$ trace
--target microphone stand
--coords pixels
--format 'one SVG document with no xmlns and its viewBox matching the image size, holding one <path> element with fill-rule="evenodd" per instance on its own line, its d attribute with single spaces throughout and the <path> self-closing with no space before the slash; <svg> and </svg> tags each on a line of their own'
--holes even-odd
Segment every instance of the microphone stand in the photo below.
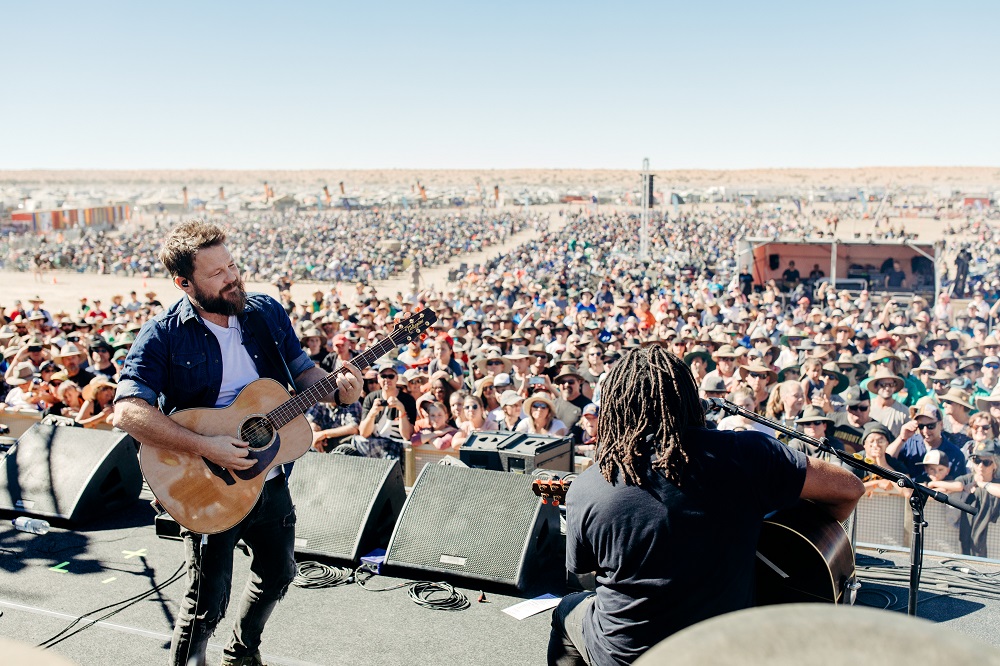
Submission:
<svg viewBox="0 0 1000 666">
<path fill-rule="evenodd" d="M 924 519 L 924 508 L 928 497 L 975 516 L 978 510 L 966 503 L 917 483 L 904 474 L 874 464 L 832 447 L 829 438 L 815 439 L 777 422 L 740 407 L 724 399 L 714 398 L 709 401 L 716 407 L 732 415 L 739 415 L 747 419 L 767 426 L 792 438 L 805 442 L 837 458 L 844 463 L 854 468 L 875 474 L 893 482 L 901 488 L 907 488 L 911 490 L 909 501 L 912 515 L 913 539 L 910 550 L 910 570 L 907 615 L 916 616 L 919 584 L 922 568 L 924 541 L 924 528 L 928 525 Z"/>
</svg>

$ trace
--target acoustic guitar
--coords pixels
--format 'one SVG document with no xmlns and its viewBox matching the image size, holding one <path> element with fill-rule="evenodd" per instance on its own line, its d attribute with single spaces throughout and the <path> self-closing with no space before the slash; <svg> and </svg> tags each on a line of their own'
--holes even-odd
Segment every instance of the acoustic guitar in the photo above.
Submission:
<svg viewBox="0 0 1000 666">
<path fill-rule="evenodd" d="M 335 389 L 338 374 L 348 372 L 346 368 L 340 368 L 293 397 L 279 382 L 264 377 L 247 384 L 229 406 L 221 408 L 193 408 L 176 411 L 168 417 L 183 427 L 203 435 L 231 435 L 248 443 L 249 454 L 256 462 L 251 468 L 244 470 L 226 469 L 199 455 L 145 445 L 140 448 L 139 461 L 144 477 L 158 502 L 176 522 L 195 533 L 213 534 L 227 530 L 240 522 L 256 504 L 268 472 L 276 466 L 295 460 L 307 452 L 312 445 L 312 430 L 303 413 Z M 366 350 L 350 361 L 362 372 L 390 350 L 420 337 L 438 319 L 432 310 L 424 309 L 399 321 L 389 336 Z"/>
<path fill-rule="evenodd" d="M 835 603 L 853 603 L 851 592 L 856 573 L 854 553 L 845 527 L 831 518 L 813 503 L 801 500 L 794 505 L 767 517 L 762 526 L 756 553 L 756 602 L 758 606 L 786 603 L 820 602 Z M 532 490 L 544 503 L 564 504 L 571 480 L 534 480 Z"/>
</svg>

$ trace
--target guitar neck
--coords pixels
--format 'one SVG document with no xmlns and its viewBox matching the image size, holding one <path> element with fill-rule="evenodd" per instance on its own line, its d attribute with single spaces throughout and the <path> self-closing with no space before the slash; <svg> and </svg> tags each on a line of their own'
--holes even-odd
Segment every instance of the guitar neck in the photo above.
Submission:
<svg viewBox="0 0 1000 666">
<path fill-rule="evenodd" d="M 337 377 L 346 369 L 342 368 L 333 372 L 280 405 L 275 409 L 268 413 L 267 418 L 276 428 L 280 428 L 298 416 L 304 413 L 324 397 L 336 389 Z M 377 360 L 398 344 L 390 337 L 380 341 L 350 361 L 363 373 Z"/>
</svg>

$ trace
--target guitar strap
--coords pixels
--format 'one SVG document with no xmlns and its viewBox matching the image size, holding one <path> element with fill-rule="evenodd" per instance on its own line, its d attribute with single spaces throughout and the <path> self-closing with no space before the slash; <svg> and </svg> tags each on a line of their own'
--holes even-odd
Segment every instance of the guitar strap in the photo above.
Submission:
<svg viewBox="0 0 1000 666">
<path fill-rule="evenodd" d="M 278 350 L 277 343 L 273 338 L 261 314 L 256 310 L 251 310 L 247 317 L 247 323 L 253 336 L 258 342 L 262 350 L 274 366 L 282 368 L 291 391 L 295 393 L 295 382 L 283 357 Z"/>
</svg>

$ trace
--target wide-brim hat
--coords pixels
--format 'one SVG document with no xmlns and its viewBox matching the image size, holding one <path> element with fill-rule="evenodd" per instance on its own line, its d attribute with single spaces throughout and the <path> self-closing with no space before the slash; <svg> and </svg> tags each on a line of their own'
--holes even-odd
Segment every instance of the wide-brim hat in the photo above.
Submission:
<svg viewBox="0 0 1000 666">
<path fill-rule="evenodd" d="M 786 381 L 787 373 L 793 371 L 797 374 L 801 376 L 801 366 L 797 364 L 788 366 L 779 370 L 777 374 L 778 381 L 782 382 Z"/>
<path fill-rule="evenodd" d="M 63 359 L 75 356 L 84 356 L 87 354 L 79 347 L 73 343 L 67 343 L 56 353 L 52 353 L 52 359 L 58 362 Z"/>
<path fill-rule="evenodd" d="M 833 425 L 834 421 L 825 414 L 820 408 L 810 405 L 804 409 L 802 416 L 796 419 L 797 424 L 817 423 L 821 422 Z"/>
<path fill-rule="evenodd" d="M 837 382 L 836 386 L 833 389 L 833 393 L 839 394 L 848 388 L 850 382 L 846 375 L 840 372 L 838 364 L 835 362 L 827 362 L 822 367 L 823 374 L 831 374 L 836 378 Z"/>
<path fill-rule="evenodd" d="M 586 382 L 585 378 L 579 374 L 574 366 L 570 365 L 563 365 L 553 383 L 559 384 L 565 377 L 572 377 L 578 380 L 582 384 Z"/>
<path fill-rule="evenodd" d="M 793 326 L 792 328 L 788 329 L 786 333 L 780 336 L 779 341 L 779 345 L 782 346 L 791 347 L 789 340 L 789 338 L 799 338 L 804 339 L 808 337 L 806 333 L 803 330 Z"/>
<path fill-rule="evenodd" d="M 738 355 L 735 348 L 730 344 L 723 344 L 713 353 L 713 359 L 724 358 L 736 359 Z"/>
<path fill-rule="evenodd" d="M 956 351 L 959 346 L 959 339 L 938 334 L 926 340 L 925 344 L 929 349 L 940 343 L 941 344 L 947 344 L 951 347 L 952 351 Z"/>
<path fill-rule="evenodd" d="M 873 393 L 877 392 L 873 388 L 879 381 L 886 380 L 891 380 L 896 386 L 893 392 L 895 393 L 901 390 L 905 385 L 905 381 L 900 377 L 891 372 L 892 371 L 885 367 L 880 367 L 876 372 L 874 376 L 869 379 L 866 388 L 869 392 Z"/>
<path fill-rule="evenodd" d="M 552 398 L 550 398 L 546 393 L 537 393 L 528 396 L 524 401 L 525 405 L 524 409 L 525 413 L 530 414 L 531 405 L 537 402 L 544 402 L 548 407 L 553 419 L 555 417 L 555 404 Z"/>
<path fill-rule="evenodd" d="M 521 345 L 514 345 L 509 353 L 504 357 L 511 361 L 524 359 L 533 357 L 527 346 Z"/>
<path fill-rule="evenodd" d="M 935 373 L 939 371 L 937 364 L 930 358 L 927 358 L 922 360 L 922 361 L 917 367 L 912 369 L 910 373 L 924 372 L 928 372 Z"/>
<path fill-rule="evenodd" d="M 748 375 L 753 372 L 756 373 L 767 373 L 767 383 L 769 384 L 777 381 L 778 373 L 756 360 L 752 360 L 749 364 L 739 367 L 739 372 L 741 380 L 746 380 Z"/>
<path fill-rule="evenodd" d="M 111 381 L 107 378 L 103 376 L 97 376 L 88 383 L 82 390 L 83 398 L 88 401 L 92 401 L 95 399 L 96 393 L 99 389 L 104 387 L 117 388 L 117 384 Z"/>
<path fill-rule="evenodd" d="M 954 387 L 950 387 L 946 393 L 938 398 L 940 402 L 950 402 L 964 407 L 969 410 L 975 409 L 975 406 L 972 402 L 970 394 L 968 391 Z"/>
<path fill-rule="evenodd" d="M 15 366 L 12 375 L 6 379 L 6 384 L 13 386 L 18 386 L 28 383 L 32 378 L 34 374 L 34 367 L 30 361 L 22 361 Z"/>
<path fill-rule="evenodd" d="M 975 402 L 977 411 L 988 412 L 992 404 L 1000 404 L 1000 383 L 998 383 L 989 395 L 977 397 Z"/>
<path fill-rule="evenodd" d="M 513 366 L 510 360 L 502 356 L 499 352 L 494 351 L 489 353 L 485 356 L 478 359 L 474 362 L 478 370 L 482 373 L 486 373 L 487 363 L 489 361 L 498 360 L 502 362 L 503 366 L 502 372 L 509 373 Z"/>
<path fill-rule="evenodd" d="M 533 358 L 536 354 L 545 354 L 550 362 L 552 358 L 552 354 L 548 352 L 543 344 L 536 344 L 528 346 L 528 350 Z"/>
<path fill-rule="evenodd" d="M 691 362 L 694 358 L 701 358 L 706 362 L 709 371 L 714 370 L 716 365 L 707 347 L 700 345 L 695 345 L 689 352 L 685 353 L 683 359 L 684 363 L 690 366 Z"/>
</svg>

